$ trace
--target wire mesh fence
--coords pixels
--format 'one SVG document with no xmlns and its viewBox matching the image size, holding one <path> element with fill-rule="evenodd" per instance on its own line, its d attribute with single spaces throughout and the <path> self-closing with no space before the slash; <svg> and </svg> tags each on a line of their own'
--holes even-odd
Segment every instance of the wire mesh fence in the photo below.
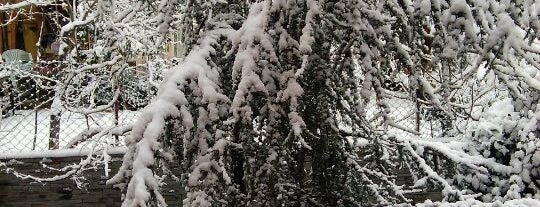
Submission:
<svg viewBox="0 0 540 207">
<path fill-rule="evenodd" d="M 490 106 L 492 102 L 498 100 L 496 97 L 502 97 L 508 92 L 505 90 L 500 90 L 496 89 L 488 91 L 482 91 L 480 96 L 475 97 L 470 94 L 479 94 L 479 88 L 461 88 L 454 91 L 456 95 L 450 99 L 454 102 L 447 104 L 451 106 L 444 111 L 424 100 L 411 98 L 410 94 L 402 91 L 390 91 L 394 95 L 381 101 L 382 105 L 386 105 L 386 108 L 376 101 L 375 97 L 371 98 L 369 103 L 366 107 L 366 117 L 370 122 L 375 130 L 392 135 L 411 138 L 419 137 L 423 139 L 442 138 L 455 136 L 459 134 L 463 134 L 469 127 L 473 127 L 480 117 L 485 108 Z M 385 123 L 384 117 L 379 114 L 385 111 L 391 124 Z M 468 103 L 467 105 L 456 103 Z"/>
<path fill-rule="evenodd" d="M 39 151 L 58 148 L 64 148 L 68 142 L 74 139 L 82 133 L 92 128 L 110 126 L 115 126 L 117 121 L 119 125 L 131 124 L 136 118 L 139 112 L 126 110 L 124 111 L 119 111 L 119 116 L 117 120 L 114 112 L 101 112 L 86 116 L 73 112 L 67 111 L 62 113 L 58 121 L 54 120 L 55 113 L 51 112 L 55 109 L 46 108 L 44 109 L 39 109 L 17 110 L 8 117 L 4 117 L 0 125 L 0 152 L 12 152 Z M 59 141 L 59 146 L 57 147 L 50 143 L 54 135 Z M 58 130 L 58 135 L 55 134 L 55 130 Z"/>
<path fill-rule="evenodd" d="M 151 96 L 144 95 L 153 93 L 146 91 L 141 95 L 139 80 L 144 79 L 145 73 L 136 75 L 141 77 L 122 78 L 132 84 L 125 84 L 120 97 L 113 99 L 111 91 L 116 91 L 116 89 L 111 89 L 110 80 L 86 74 L 80 77 L 76 77 L 68 84 L 61 83 L 63 79 L 56 64 L 26 66 L 22 69 L 20 61 L 13 64 L 2 63 L 0 69 L 0 84 L 3 88 L 0 92 L 0 153 L 10 153 L 49 150 L 67 148 L 69 143 L 94 129 L 103 129 L 112 127 L 129 125 L 135 121 L 141 108 L 150 100 Z M 61 104 L 55 104 L 55 99 L 61 87 L 65 87 L 65 101 Z M 114 105 L 89 113 L 86 109 L 109 102 Z M 121 145 L 122 137 L 116 136 L 115 145 Z M 77 79 L 87 81 L 77 85 Z M 139 100 L 134 101 L 127 96 L 135 97 Z M 77 147 L 88 147 L 83 144 Z M 92 91 L 86 95 L 85 91 Z"/>
<path fill-rule="evenodd" d="M 444 132 L 440 122 L 440 120 L 431 118 L 427 115 L 436 111 L 437 110 L 417 104 L 417 102 L 407 98 L 398 98 L 394 97 L 382 101 L 385 106 L 378 106 L 382 104 L 377 102 L 373 97 L 366 107 L 366 118 L 375 130 L 392 135 L 396 135 L 410 137 L 414 137 L 418 136 L 424 138 L 429 138 L 441 136 Z M 386 116 L 382 114 L 386 112 Z"/>
<path fill-rule="evenodd" d="M 138 78 L 120 77 L 125 80 L 123 98 L 117 99 L 115 105 L 99 112 L 87 113 L 80 113 L 88 104 L 81 101 L 72 103 L 69 107 L 53 104 L 59 78 L 54 76 L 57 70 L 46 67 L 34 67 L 33 71 L 23 70 L 13 70 L 13 67 L 3 67 L 0 71 L 0 82 L 2 89 L 0 95 L 2 115 L 0 119 L 0 153 L 9 153 L 50 150 L 71 147 L 69 143 L 94 129 L 104 129 L 109 127 L 130 125 L 135 122 L 141 110 L 152 98 L 155 93 L 144 91 L 148 89 L 140 86 L 147 83 L 140 82 Z M 374 96 L 365 108 L 366 118 L 375 130 L 382 132 L 399 136 L 420 137 L 425 139 L 445 136 L 445 129 L 454 127 L 463 128 L 468 124 L 465 118 L 455 118 L 449 121 L 440 110 L 411 98 L 407 92 L 394 91 L 400 96 L 388 97 L 379 102 Z M 80 78 L 81 83 L 67 92 L 73 95 L 67 97 L 81 97 L 90 85 L 94 84 L 93 88 L 105 88 L 112 89 L 107 84 L 110 80 L 84 76 Z M 96 100 L 106 104 L 114 95 L 106 94 Z M 117 137 L 113 144 L 121 145 L 123 137 Z M 129 101 L 128 96 L 138 97 L 137 101 Z M 134 107 L 125 106 L 127 102 L 138 106 Z M 40 74 L 39 69 L 48 71 Z M 101 92 L 94 91 L 93 97 Z M 475 111 L 481 110 L 481 107 L 475 107 Z M 77 147 L 88 147 L 83 144 Z"/>
</svg>

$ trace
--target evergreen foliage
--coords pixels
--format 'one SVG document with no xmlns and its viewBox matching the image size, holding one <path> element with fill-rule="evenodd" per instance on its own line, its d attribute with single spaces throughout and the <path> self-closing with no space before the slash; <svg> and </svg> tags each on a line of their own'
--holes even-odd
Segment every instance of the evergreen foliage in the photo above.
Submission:
<svg viewBox="0 0 540 207">
<path fill-rule="evenodd" d="M 481 97 L 491 93 L 493 88 L 515 98 L 505 104 L 521 106 L 510 111 L 519 120 L 533 122 L 537 120 L 531 114 L 538 113 L 538 81 L 537 9 L 540 5 L 530 1 L 427 1 L 362 1 L 232 1 L 162 1 L 160 5 L 165 20 L 179 10 L 182 14 L 180 28 L 188 52 L 183 62 L 170 72 L 161 87 L 157 98 L 146 110 L 134 127 L 121 170 L 109 183 L 128 183 L 124 206 L 145 206 L 154 202 L 165 205 L 159 193 L 158 164 L 161 159 L 180 163 L 187 192 L 185 206 L 341 206 L 382 205 L 406 202 L 403 186 L 395 185 L 395 173 L 402 168 L 408 169 L 416 178 L 415 188 L 430 185 L 441 189 L 446 201 L 474 198 L 486 201 L 511 199 L 539 195 L 533 180 L 523 177 L 524 170 L 538 177 L 536 161 L 538 137 L 518 138 L 524 130 L 523 125 L 498 131 L 482 133 L 485 122 L 505 120 L 487 120 L 466 110 L 483 103 Z M 465 137 L 464 145 L 443 146 L 442 142 L 389 136 L 372 130 L 364 115 L 368 100 L 375 95 L 385 126 L 399 127 L 389 114 L 388 100 L 394 94 L 383 87 L 385 80 L 403 81 L 409 98 L 440 111 L 434 117 L 442 121 L 446 136 Z M 472 134 L 460 134 L 454 122 L 466 119 L 474 121 Z M 171 120 L 175 125 L 164 137 L 164 128 Z M 498 95 L 489 98 L 494 105 L 501 101 Z M 164 148 L 164 141 L 175 144 Z M 513 165 L 526 166 L 516 170 Z M 406 75 L 405 81 L 396 77 Z"/>
</svg>

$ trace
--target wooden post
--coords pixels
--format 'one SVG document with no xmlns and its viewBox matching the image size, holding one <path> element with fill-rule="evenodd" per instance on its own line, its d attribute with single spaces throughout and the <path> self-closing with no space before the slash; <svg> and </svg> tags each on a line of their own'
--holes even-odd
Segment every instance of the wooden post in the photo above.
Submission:
<svg viewBox="0 0 540 207">
<path fill-rule="evenodd" d="M 112 80 L 112 87 L 114 92 L 117 92 L 114 89 L 118 88 L 118 97 L 115 102 L 113 106 L 114 116 L 114 123 L 117 128 L 119 124 L 119 110 L 121 99 L 121 87 L 119 84 L 117 77 L 115 76 Z M 119 140 L 119 136 L 117 135 L 114 136 L 116 142 L 120 141 Z"/>
<path fill-rule="evenodd" d="M 420 122 L 421 116 L 420 112 L 421 108 L 421 104 L 419 98 L 421 94 L 421 90 L 420 89 L 416 89 L 416 94 L 415 98 L 416 104 L 416 131 L 420 133 Z"/>
<path fill-rule="evenodd" d="M 7 25 L 7 34 L 8 50 L 11 49 L 15 49 L 16 47 L 16 37 L 18 21 L 12 21 L 11 23 Z M 17 15 L 15 13 L 11 13 L 10 17 L 11 16 Z"/>
<path fill-rule="evenodd" d="M 89 115 L 85 114 L 84 116 L 85 118 L 87 129 L 88 130 L 90 130 L 89 123 Z"/>
<path fill-rule="evenodd" d="M 115 118 L 114 123 L 115 121 L 115 126 L 118 126 L 119 124 L 119 105 L 120 97 L 115 101 L 114 106 L 114 114 Z M 114 135 L 115 139 L 115 141 L 119 142 L 119 137 L 118 135 Z"/>
<path fill-rule="evenodd" d="M 60 122 L 61 114 L 59 113 L 54 113 L 50 115 L 50 122 L 49 141 L 49 148 L 50 150 L 59 148 L 59 142 L 60 126 Z"/>
<path fill-rule="evenodd" d="M 34 138 L 33 143 L 32 150 L 35 150 L 36 146 L 37 134 L 38 123 L 37 118 L 38 120 L 38 113 L 39 109 L 38 107 L 35 111 L 34 120 Z"/>
<path fill-rule="evenodd" d="M 36 24 L 35 26 L 34 22 L 27 21 L 22 23 L 23 34 L 25 47 L 26 52 L 30 53 L 32 56 L 33 61 L 35 61 L 37 56 L 37 49 L 36 45 L 37 41 L 37 36 L 35 31 L 34 31 L 36 28 Z"/>
</svg>

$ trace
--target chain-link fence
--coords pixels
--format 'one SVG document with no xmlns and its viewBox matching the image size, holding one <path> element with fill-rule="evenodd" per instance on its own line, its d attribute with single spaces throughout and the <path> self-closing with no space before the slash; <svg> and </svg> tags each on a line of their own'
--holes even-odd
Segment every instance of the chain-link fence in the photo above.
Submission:
<svg viewBox="0 0 540 207">
<path fill-rule="evenodd" d="M 140 71 L 122 75 L 123 84 L 122 93 L 113 105 L 101 111 L 89 113 L 80 113 L 91 106 L 109 104 L 115 95 L 110 91 L 116 91 L 110 84 L 111 80 L 87 75 L 73 78 L 79 81 L 73 81 L 69 84 L 70 89 L 65 91 L 65 103 L 59 106 L 53 103 L 62 80 L 58 75 L 60 71 L 55 65 L 35 66 L 31 69 L 21 69 L 19 65 L 3 65 L 0 75 L 0 83 L 2 87 L 0 94 L 1 105 L 0 134 L 0 153 L 39 151 L 66 148 L 72 140 L 77 139 L 86 134 L 115 126 L 124 126 L 132 124 L 140 114 L 140 110 L 149 102 L 155 93 L 150 91 L 147 87 L 142 87 L 148 82 L 140 82 L 146 74 Z M 462 129 L 466 127 L 469 119 L 465 117 L 455 117 L 451 120 L 440 110 L 428 104 L 424 101 L 414 100 L 407 92 L 399 91 L 390 91 L 394 96 L 379 100 L 374 96 L 366 106 L 366 118 L 375 130 L 398 136 L 420 137 L 425 139 L 446 136 L 447 130 L 455 128 Z M 472 107 L 468 113 L 472 113 L 482 109 L 482 107 Z M 120 145 L 122 137 L 116 136 L 115 144 Z"/>
<path fill-rule="evenodd" d="M 9 116 L 3 117 L 0 126 L 0 152 L 13 152 L 36 151 L 59 148 L 64 148 L 67 143 L 81 135 L 84 132 L 97 127 L 101 128 L 116 125 L 116 121 L 120 126 L 133 123 L 139 112 L 135 111 L 123 110 L 118 112 L 118 117 L 114 111 L 101 112 L 85 116 L 74 112 L 66 111 L 61 113 L 59 119 L 55 117 L 54 109 L 48 108 L 39 109 L 17 110 Z M 51 139 L 59 139 L 59 145 L 57 148 Z"/>
<path fill-rule="evenodd" d="M 6 153 L 38 151 L 67 148 L 67 144 L 93 131 L 132 124 L 138 116 L 140 111 L 152 96 L 153 92 L 146 91 L 148 87 L 143 87 L 139 80 L 146 80 L 146 73 L 139 71 L 120 74 L 120 80 L 116 87 L 123 86 L 118 90 L 111 86 L 111 80 L 94 75 L 86 74 L 75 76 L 69 84 L 62 83 L 66 74 L 62 72 L 58 64 L 50 63 L 41 65 L 20 61 L 2 63 L 0 69 L 0 84 L 2 89 L 0 93 L 0 153 Z M 54 103 L 60 90 L 64 91 L 61 104 Z M 112 103 L 112 105 L 99 110 L 87 110 L 97 108 L 105 103 Z M 122 137 L 116 136 L 116 145 L 121 145 Z M 120 91 L 118 97 L 114 98 L 116 91 Z M 78 147 L 88 147 L 83 144 Z"/>
<path fill-rule="evenodd" d="M 480 93 L 470 88 L 461 88 L 454 91 L 461 96 L 455 95 L 451 100 L 455 102 L 450 104 L 444 112 L 440 107 L 434 106 L 424 99 L 421 98 L 413 99 L 409 92 L 401 91 L 389 91 L 392 95 L 388 96 L 382 100 L 377 101 L 376 96 L 372 97 L 366 107 L 366 118 L 375 130 L 392 135 L 412 138 L 413 137 L 419 137 L 425 139 L 449 137 L 464 133 L 469 127 L 474 126 L 470 124 L 478 120 L 485 107 L 489 106 L 490 102 L 494 100 L 494 97 L 498 97 L 497 93 L 507 93 L 502 90 L 495 89 L 488 92 L 483 91 L 481 96 L 477 97 L 470 95 Z M 474 103 L 474 105 L 461 105 L 455 103 Z"/>
<path fill-rule="evenodd" d="M 375 97 L 373 97 L 366 107 L 366 118 L 375 130 L 393 135 L 412 137 L 417 136 L 424 138 L 431 138 L 443 135 L 444 131 L 442 126 L 444 118 L 434 117 L 435 113 L 439 112 L 438 110 L 418 103 L 407 97 L 407 94 L 403 94 L 402 98 L 393 97 L 377 102 Z"/>
</svg>

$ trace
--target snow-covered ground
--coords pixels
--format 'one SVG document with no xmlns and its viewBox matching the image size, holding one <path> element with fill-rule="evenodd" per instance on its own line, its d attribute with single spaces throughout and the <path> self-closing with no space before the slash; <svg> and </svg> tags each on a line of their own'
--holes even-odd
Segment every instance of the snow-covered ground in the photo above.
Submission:
<svg viewBox="0 0 540 207">
<path fill-rule="evenodd" d="M 16 111 L 15 115 L 0 120 L 0 153 L 11 153 L 35 151 L 43 151 L 48 149 L 50 129 L 50 109 L 37 110 L 39 111 L 29 110 Z M 82 132 L 88 128 L 114 126 L 114 114 L 110 112 L 95 113 L 86 118 L 83 115 L 67 111 L 64 111 L 61 118 L 60 131 L 60 148 L 63 148 L 70 141 Z M 391 98 L 386 101 L 390 109 L 389 114 L 395 124 L 387 127 L 387 133 L 391 135 L 411 137 L 415 137 L 419 135 L 412 132 L 416 130 L 417 123 L 416 114 L 416 106 L 413 101 L 399 98 Z M 427 139 L 440 137 L 441 132 L 440 122 L 420 119 L 419 137 Z M 380 108 L 376 107 L 375 98 L 367 105 L 366 115 L 368 120 L 378 131 L 385 131 L 381 117 L 374 119 L 375 115 L 380 112 Z M 141 112 L 135 111 L 120 111 L 119 116 L 119 125 L 127 125 L 133 123 Z"/>
<path fill-rule="evenodd" d="M 441 202 L 436 202 L 428 201 L 415 205 L 418 207 L 536 207 L 540 206 L 540 200 L 535 199 L 531 198 L 520 198 L 522 199 L 509 200 L 504 202 L 496 201 L 492 203 L 488 202 L 482 202 L 477 200 L 471 199 L 457 202 L 453 203 Z"/>
<path fill-rule="evenodd" d="M 0 153 L 11 153 L 48 150 L 50 127 L 50 118 L 51 112 L 49 109 L 37 110 L 39 111 L 27 110 L 16 111 L 15 115 L 6 118 L 0 119 Z M 62 148 L 70 141 L 89 127 L 101 127 L 114 126 L 114 114 L 110 112 L 97 113 L 89 115 L 87 120 L 83 115 L 67 111 L 62 112 L 60 124 L 60 148 Z M 125 125 L 133 123 L 140 112 L 134 111 L 120 111 L 119 116 L 119 125 Z"/>
</svg>

